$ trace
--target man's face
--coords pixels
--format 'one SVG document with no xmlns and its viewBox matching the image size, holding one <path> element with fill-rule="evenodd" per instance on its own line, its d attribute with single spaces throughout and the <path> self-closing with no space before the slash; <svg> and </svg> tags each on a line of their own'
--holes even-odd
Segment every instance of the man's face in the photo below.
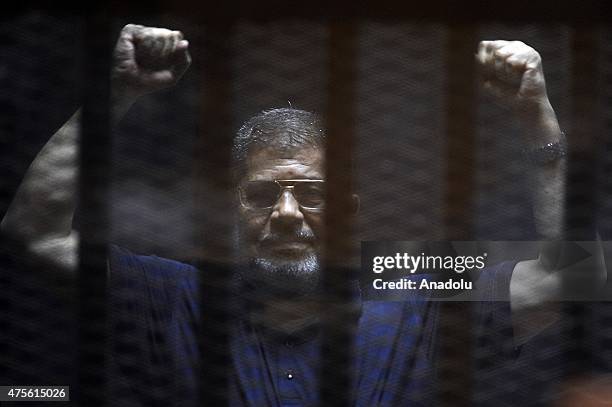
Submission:
<svg viewBox="0 0 612 407">
<path fill-rule="evenodd" d="M 277 188 L 281 195 L 273 195 L 269 209 L 253 209 L 240 204 L 240 236 L 242 252 L 247 256 L 250 267 L 244 271 L 244 277 L 256 286 L 291 295 L 311 293 L 315 290 L 319 281 L 320 259 L 323 223 L 323 211 L 303 208 L 314 205 L 311 196 L 320 192 L 321 198 L 324 192 L 322 184 L 308 184 L 312 195 L 301 195 L 297 191 L 287 188 L 282 189 L 270 182 L 277 180 L 322 180 L 324 176 L 324 155 L 321 149 L 314 147 L 305 147 L 291 153 L 284 153 L 271 149 L 261 148 L 251 152 L 248 157 L 246 173 L 239 185 L 250 185 L 254 190 L 248 191 L 258 197 L 257 184 L 269 188 Z M 262 191 L 262 196 L 269 196 L 270 192 Z"/>
</svg>

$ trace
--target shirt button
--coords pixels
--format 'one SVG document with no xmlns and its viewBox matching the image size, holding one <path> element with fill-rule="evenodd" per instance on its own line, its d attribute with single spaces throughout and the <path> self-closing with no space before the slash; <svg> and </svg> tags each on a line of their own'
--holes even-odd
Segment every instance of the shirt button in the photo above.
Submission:
<svg viewBox="0 0 612 407">
<path fill-rule="evenodd" d="M 292 370 L 288 370 L 287 372 L 286 370 L 286 377 L 288 380 L 292 380 L 294 378 L 294 374 Z"/>
</svg>

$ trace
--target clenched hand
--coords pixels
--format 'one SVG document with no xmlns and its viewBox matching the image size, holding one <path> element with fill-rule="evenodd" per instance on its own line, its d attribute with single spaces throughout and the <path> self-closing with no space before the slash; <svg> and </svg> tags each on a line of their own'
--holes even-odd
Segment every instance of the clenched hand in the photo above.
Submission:
<svg viewBox="0 0 612 407">
<path fill-rule="evenodd" d="M 482 86 L 489 92 L 515 107 L 525 107 L 531 103 L 541 103 L 547 100 L 546 88 L 541 57 L 535 49 L 520 41 L 513 41 L 497 40 L 495 41 L 483 41 L 479 43 L 476 59 L 482 74 Z"/>
<path fill-rule="evenodd" d="M 191 60 L 188 49 L 189 44 L 180 31 L 174 31 L 163 28 L 146 27 L 139 25 L 128 24 L 122 29 L 113 54 L 112 81 L 113 96 L 118 100 L 134 99 L 142 95 L 174 85 L 189 67 Z"/>
</svg>

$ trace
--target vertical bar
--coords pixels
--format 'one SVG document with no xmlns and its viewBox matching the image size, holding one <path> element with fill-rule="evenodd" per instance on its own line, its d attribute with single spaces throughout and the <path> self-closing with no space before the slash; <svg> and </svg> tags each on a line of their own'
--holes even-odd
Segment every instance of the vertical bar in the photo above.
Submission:
<svg viewBox="0 0 612 407">
<path fill-rule="evenodd" d="M 603 26 L 602 30 L 601 47 L 602 51 L 600 56 L 601 64 L 601 68 L 602 92 L 601 97 L 602 103 L 601 107 L 603 132 L 605 140 L 602 163 L 602 180 L 600 202 L 601 207 L 598 228 L 604 241 L 612 239 L 612 200 L 609 199 L 612 193 L 612 83 L 612 29 L 608 26 Z M 612 251 L 607 244 L 604 247 L 604 255 L 606 259 L 612 258 Z"/>
<path fill-rule="evenodd" d="M 7 64 L 3 64 L 5 71 L 0 77 L 0 86 L 3 90 L 0 94 L 0 154 L 0 173 L 2 177 L 0 181 L 0 212 L 4 217 L 12 199 L 12 193 L 16 188 L 17 180 L 21 178 L 16 163 L 16 157 L 20 158 L 17 140 L 17 129 L 18 105 L 15 99 L 17 92 L 14 79 L 14 68 Z M 5 294 L 0 297 L 0 366 L 6 367 L 0 376 L 0 380 L 6 383 L 12 383 L 16 375 L 10 366 L 18 365 L 16 360 L 14 346 L 10 346 L 14 341 L 14 325 L 17 318 L 14 308 L 15 301 L 9 293 L 17 291 L 21 277 L 19 270 L 13 263 L 15 257 L 14 253 L 19 253 L 18 249 L 23 250 L 18 242 L 8 237 L 4 232 L 0 230 L 0 290 Z M 17 24 L 5 23 L 0 30 L 0 34 L 5 39 L 0 44 L 0 58 L 7 62 L 11 54 L 8 44 L 15 44 L 19 40 L 15 28 Z"/>
<path fill-rule="evenodd" d="M 599 146 L 603 144 L 598 78 L 599 78 L 598 66 L 599 62 L 598 27 L 578 23 L 573 26 L 570 43 L 572 58 L 571 72 L 572 118 L 572 127 L 568 135 L 569 157 L 567 171 L 567 187 L 565 207 L 565 225 L 566 237 L 570 240 L 594 240 L 596 235 L 597 193 L 602 159 Z M 589 316 L 587 307 L 581 303 L 567 303 L 564 308 L 566 314 L 564 320 L 568 322 L 570 340 L 566 349 L 567 366 L 566 373 L 569 377 L 588 372 L 592 362 L 588 340 L 588 328 L 583 324 Z M 571 293 L 572 287 L 567 287 L 567 292 Z"/>
<path fill-rule="evenodd" d="M 201 73 L 201 106 L 200 137 L 196 160 L 197 181 L 196 204 L 198 238 L 200 243 L 199 268 L 202 272 L 200 297 L 202 325 L 199 331 L 200 367 L 200 405 L 223 406 L 228 404 L 228 381 L 231 358 L 229 351 L 229 323 L 230 315 L 228 311 L 230 298 L 229 284 L 232 271 L 232 224 L 234 209 L 233 188 L 231 174 L 231 149 L 232 145 L 231 126 L 231 77 L 230 73 L 231 63 L 230 47 L 231 25 L 217 22 L 204 27 L 198 53 L 195 57 L 195 69 Z M 208 188 L 202 189 L 205 184 Z"/>
<path fill-rule="evenodd" d="M 472 234 L 472 208 L 475 189 L 474 184 L 474 175 L 476 138 L 476 130 L 474 125 L 475 115 L 474 54 L 477 42 L 476 29 L 466 24 L 461 25 L 451 25 L 448 30 L 447 61 L 447 124 L 446 157 L 447 163 L 445 205 L 444 220 L 447 239 L 464 239 Z"/>
<path fill-rule="evenodd" d="M 319 377 L 320 406 L 348 406 L 351 402 L 351 367 L 353 351 L 354 315 L 351 299 L 350 279 L 356 278 L 349 269 L 352 247 L 352 216 L 351 163 L 353 148 L 356 72 L 356 28 L 353 22 L 332 22 L 330 26 L 329 39 L 328 92 L 326 124 L 327 128 L 326 163 L 327 194 L 324 268 L 322 278 L 324 298 L 326 302 L 326 314 L 323 319 L 323 340 L 321 352 L 321 369 Z"/>
<path fill-rule="evenodd" d="M 16 163 L 16 157 L 22 158 L 17 155 L 21 152 L 13 146 L 18 145 L 16 140 L 17 136 L 16 132 L 18 112 L 15 96 L 18 88 L 15 84 L 13 72 L 14 68 L 8 64 L 3 64 L 4 73 L 0 75 L 0 85 L 3 90 L 0 94 L 0 131 L 0 174 L 4 174 L 0 182 L 0 213 L 5 214 L 10 204 L 12 197 L 12 192 L 17 188 L 17 181 L 20 177 Z M 0 45 L 0 56 L 4 61 L 8 61 L 11 56 L 8 45 L 17 42 L 17 36 L 14 32 L 14 24 L 5 24 L 0 30 L 0 34 L 5 39 Z"/>
<path fill-rule="evenodd" d="M 106 335 L 107 273 L 108 209 L 108 176 L 110 165 L 111 142 L 110 135 L 110 74 L 112 45 L 109 14 L 99 11 L 85 18 L 83 42 L 84 50 L 83 73 L 83 104 L 80 152 L 79 206 L 81 216 L 80 233 L 78 290 L 78 361 L 77 396 L 79 405 L 89 407 L 104 406 L 106 398 L 106 364 L 105 351 L 107 339 Z"/>
<path fill-rule="evenodd" d="M 567 179 L 566 210 L 566 229 L 573 240 L 591 240 L 595 237 L 597 203 L 596 199 L 600 157 L 598 153 L 602 137 L 601 115 L 599 103 L 598 63 L 599 59 L 598 34 L 598 28 L 590 25 L 574 25 L 571 36 L 571 44 L 572 60 L 571 64 L 572 127 L 568 135 L 569 157 Z"/>
<path fill-rule="evenodd" d="M 475 117 L 475 69 L 474 54 L 477 44 L 476 27 L 465 24 L 453 24 L 448 27 L 447 64 L 447 144 L 446 157 L 447 163 L 445 205 L 444 215 L 446 240 L 470 240 L 473 229 L 473 200 L 475 195 L 474 176 L 476 138 Z M 440 349 L 438 371 L 439 383 L 438 396 L 440 406 L 470 406 L 472 378 L 468 367 L 472 365 L 471 354 L 472 342 L 471 321 L 471 308 L 468 302 L 446 302 L 441 304 L 441 310 L 439 331 Z"/>
</svg>

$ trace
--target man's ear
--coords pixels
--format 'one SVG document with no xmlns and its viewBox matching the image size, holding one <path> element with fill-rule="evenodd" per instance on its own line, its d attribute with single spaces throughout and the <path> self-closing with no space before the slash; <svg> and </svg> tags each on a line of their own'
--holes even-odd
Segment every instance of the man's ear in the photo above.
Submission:
<svg viewBox="0 0 612 407">
<path fill-rule="evenodd" d="M 352 197 L 351 212 L 353 215 L 357 215 L 359 213 L 360 205 L 360 199 L 358 195 L 357 194 L 353 194 Z"/>
</svg>

